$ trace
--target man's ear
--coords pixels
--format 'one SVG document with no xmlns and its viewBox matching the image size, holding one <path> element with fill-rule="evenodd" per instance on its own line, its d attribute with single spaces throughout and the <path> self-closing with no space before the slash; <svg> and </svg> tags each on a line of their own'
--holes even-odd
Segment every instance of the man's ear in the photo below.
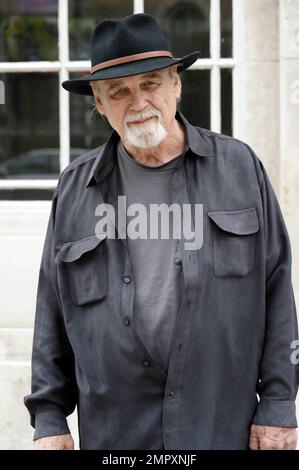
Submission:
<svg viewBox="0 0 299 470">
<path fill-rule="evenodd" d="M 94 94 L 95 104 L 99 113 L 103 116 L 105 116 L 105 113 L 103 103 L 101 98 L 99 94 Z"/>
<path fill-rule="evenodd" d="M 182 84 L 180 77 L 177 71 L 176 71 L 174 72 L 173 73 L 173 82 L 176 99 L 179 100 L 181 96 Z"/>
<path fill-rule="evenodd" d="M 91 82 L 90 84 L 93 92 L 95 103 L 95 105 L 99 113 L 104 116 L 105 115 L 103 103 L 100 95 L 99 91 L 94 83 Z"/>
</svg>

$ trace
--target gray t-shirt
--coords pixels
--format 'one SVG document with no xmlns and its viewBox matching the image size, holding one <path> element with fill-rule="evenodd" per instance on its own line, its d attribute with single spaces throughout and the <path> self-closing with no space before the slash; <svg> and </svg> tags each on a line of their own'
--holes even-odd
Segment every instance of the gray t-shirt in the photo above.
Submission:
<svg viewBox="0 0 299 470">
<path fill-rule="evenodd" d="M 178 240 L 171 238 L 162 240 L 159 231 L 159 238 L 133 239 L 127 237 L 129 254 L 132 264 L 135 283 L 134 322 L 138 333 L 146 348 L 160 366 L 167 373 L 172 339 L 178 309 L 180 305 L 183 279 L 181 261 L 178 246 Z M 139 203 L 146 207 L 148 215 L 150 211 L 150 204 L 163 204 L 171 205 L 171 177 L 174 169 L 179 162 L 180 156 L 165 164 L 154 166 L 143 165 L 132 158 L 120 142 L 118 149 L 118 165 L 120 176 L 122 194 L 126 196 L 127 207 L 132 204 Z M 148 235 L 150 228 L 150 220 L 148 216 Z M 128 223 L 131 218 L 126 218 Z M 172 230 L 169 234 L 172 238 Z"/>
</svg>

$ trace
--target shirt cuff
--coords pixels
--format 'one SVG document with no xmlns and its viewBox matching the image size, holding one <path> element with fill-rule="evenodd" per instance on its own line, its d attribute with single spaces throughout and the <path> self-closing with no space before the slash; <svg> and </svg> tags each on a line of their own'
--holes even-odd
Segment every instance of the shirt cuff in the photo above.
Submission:
<svg viewBox="0 0 299 470">
<path fill-rule="evenodd" d="M 257 407 L 256 413 L 253 420 L 253 424 L 259 425 L 281 427 L 298 427 L 297 423 L 296 414 L 296 406 L 294 401 L 285 401 L 270 399 L 261 399 Z"/>
<path fill-rule="evenodd" d="M 58 435 L 69 434 L 70 432 L 65 415 L 62 411 L 54 410 L 45 411 L 37 412 L 35 416 L 35 430 L 33 440 L 36 440 L 45 437 L 53 436 Z"/>
</svg>

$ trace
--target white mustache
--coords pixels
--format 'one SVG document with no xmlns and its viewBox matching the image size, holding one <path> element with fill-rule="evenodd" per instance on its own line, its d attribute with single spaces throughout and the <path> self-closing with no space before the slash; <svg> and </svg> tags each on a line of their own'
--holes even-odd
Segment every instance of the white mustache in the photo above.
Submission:
<svg viewBox="0 0 299 470">
<path fill-rule="evenodd" d="M 136 121 L 148 119 L 152 117 L 156 117 L 160 118 L 161 117 L 161 113 L 157 110 L 152 109 L 154 110 L 149 110 L 134 114 L 134 115 L 125 116 L 124 121 L 125 124 Z"/>
</svg>

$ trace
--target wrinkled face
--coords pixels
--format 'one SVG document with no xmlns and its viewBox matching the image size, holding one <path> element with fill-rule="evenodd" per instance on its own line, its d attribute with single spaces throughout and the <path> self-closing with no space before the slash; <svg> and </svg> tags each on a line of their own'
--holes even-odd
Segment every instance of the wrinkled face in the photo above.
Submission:
<svg viewBox="0 0 299 470">
<path fill-rule="evenodd" d="M 102 80 L 92 84 L 93 92 L 95 97 L 97 109 L 101 114 L 106 116 L 112 128 L 116 130 L 123 142 L 139 148 L 148 148 L 157 146 L 163 141 L 171 129 L 175 118 L 177 100 L 179 99 L 181 91 L 181 81 L 176 71 L 169 68 L 164 68 L 153 72 L 115 79 L 106 80 Z"/>
</svg>

